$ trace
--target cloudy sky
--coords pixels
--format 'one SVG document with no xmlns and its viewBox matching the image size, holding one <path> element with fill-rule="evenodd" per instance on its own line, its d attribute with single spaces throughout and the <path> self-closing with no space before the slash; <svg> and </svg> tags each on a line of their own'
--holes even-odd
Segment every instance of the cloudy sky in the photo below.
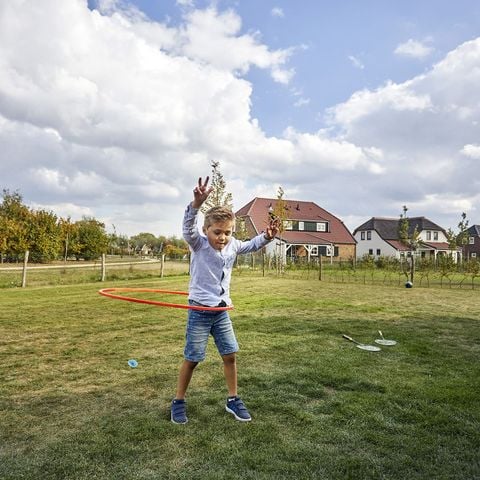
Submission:
<svg viewBox="0 0 480 480">
<path fill-rule="evenodd" d="M 446 228 L 456 228 L 463 211 L 471 223 L 480 223 L 480 3 L 476 0 L 403 0 L 399 2 L 344 0 L 216 0 L 9 0 L 0 2 L 0 187 L 22 193 L 25 203 L 76 220 L 87 214 L 105 222 L 108 231 L 131 235 L 145 231 L 160 235 L 180 235 L 182 213 L 198 177 L 209 174 L 211 159 L 218 161 L 237 210 L 256 196 L 275 197 L 280 184 L 287 199 L 313 201 L 342 219 L 351 230 L 373 216 L 397 217 L 407 204 L 410 216 L 424 216 Z"/>
</svg>

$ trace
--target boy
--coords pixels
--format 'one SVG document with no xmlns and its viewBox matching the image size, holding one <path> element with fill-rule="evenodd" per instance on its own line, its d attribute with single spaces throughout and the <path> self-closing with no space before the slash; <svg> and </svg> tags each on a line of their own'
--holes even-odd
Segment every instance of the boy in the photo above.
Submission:
<svg viewBox="0 0 480 480">
<path fill-rule="evenodd" d="M 187 207 L 183 221 L 183 235 L 190 247 L 191 255 L 189 298 L 189 305 L 212 307 L 225 307 L 232 304 L 229 295 L 231 272 L 237 254 L 247 253 L 259 250 L 270 242 L 278 234 L 278 220 L 271 220 L 265 232 L 248 241 L 240 241 L 232 237 L 235 217 L 232 211 L 224 207 L 215 207 L 206 212 L 203 230 L 204 236 L 200 235 L 197 225 L 198 211 L 211 192 L 213 187 L 208 187 L 209 176 L 204 183 L 200 177 L 194 192 L 194 199 Z M 217 348 L 223 360 L 224 373 L 228 390 L 226 411 L 232 414 L 236 420 L 247 422 L 251 420 L 251 416 L 237 393 L 237 378 L 236 355 L 238 345 L 229 316 L 227 311 L 189 310 L 188 314 L 184 360 L 180 369 L 176 393 L 171 406 L 171 422 L 184 425 L 187 421 L 185 395 L 195 368 L 205 357 L 207 343 L 210 333 L 214 338 Z"/>
</svg>

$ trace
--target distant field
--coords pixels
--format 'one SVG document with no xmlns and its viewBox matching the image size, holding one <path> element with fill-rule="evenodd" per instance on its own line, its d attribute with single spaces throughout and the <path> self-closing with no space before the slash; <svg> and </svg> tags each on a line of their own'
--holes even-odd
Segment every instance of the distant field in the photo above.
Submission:
<svg viewBox="0 0 480 480">
<path fill-rule="evenodd" d="M 116 301 L 97 295 L 100 286 L 137 286 L 186 290 L 188 276 L 118 281 L 80 285 L 2 289 L 0 293 L 0 479 L 199 479 L 480 479 L 480 404 L 480 304 L 478 291 L 446 289 L 408 289 L 392 286 L 332 283 L 318 280 L 236 275 L 232 287 L 235 309 L 232 314 L 241 348 L 238 358 L 240 391 L 254 418 L 250 424 L 239 424 L 224 411 L 225 388 L 220 360 L 211 342 L 207 359 L 194 374 L 188 398 L 189 423 L 183 427 L 170 423 L 168 409 L 175 387 L 178 367 L 182 358 L 185 311 Z M 379 330 L 399 343 L 376 353 L 364 352 L 340 337 L 344 332 L 363 342 L 374 342 Z M 136 370 L 126 365 L 130 357 L 139 361 Z"/>
</svg>

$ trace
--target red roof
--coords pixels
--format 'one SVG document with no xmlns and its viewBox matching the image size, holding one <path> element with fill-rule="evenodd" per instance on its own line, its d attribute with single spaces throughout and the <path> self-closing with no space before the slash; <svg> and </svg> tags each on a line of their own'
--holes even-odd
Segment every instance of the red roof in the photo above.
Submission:
<svg viewBox="0 0 480 480">
<path fill-rule="evenodd" d="M 294 200 L 284 200 L 287 210 L 287 214 L 286 219 L 290 220 L 303 221 L 328 222 L 329 228 L 329 232 L 289 231 L 283 231 L 282 236 L 288 243 L 295 244 L 355 244 L 356 242 L 354 238 L 341 220 L 317 205 L 313 202 L 300 201 Z M 236 212 L 236 217 L 249 217 L 252 222 L 257 234 L 264 230 L 269 218 L 268 215 L 270 209 L 275 207 L 277 199 L 261 198 L 257 197 Z"/>
<path fill-rule="evenodd" d="M 450 245 L 446 242 L 422 242 L 422 246 L 423 245 L 436 250 L 450 250 Z"/>
</svg>

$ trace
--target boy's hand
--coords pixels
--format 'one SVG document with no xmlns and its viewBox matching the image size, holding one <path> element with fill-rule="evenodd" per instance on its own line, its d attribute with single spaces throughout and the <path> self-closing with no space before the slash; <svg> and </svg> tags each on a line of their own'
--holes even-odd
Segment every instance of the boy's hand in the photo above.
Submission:
<svg viewBox="0 0 480 480">
<path fill-rule="evenodd" d="M 276 217 L 271 217 L 266 229 L 265 233 L 265 237 L 269 240 L 273 239 L 279 232 L 280 228 L 280 219 Z"/>
<path fill-rule="evenodd" d="M 194 199 L 191 204 L 194 209 L 199 209 L 208 197 L 211 192 L 212 192 L 213 188 L 212 186 L 208 187 L 209 177 L 207 175 L 203 184 L 201 176 L 198 180 L 198 186 L 195 187 L 193 191 L 194 195 Z"/>
</svg>

